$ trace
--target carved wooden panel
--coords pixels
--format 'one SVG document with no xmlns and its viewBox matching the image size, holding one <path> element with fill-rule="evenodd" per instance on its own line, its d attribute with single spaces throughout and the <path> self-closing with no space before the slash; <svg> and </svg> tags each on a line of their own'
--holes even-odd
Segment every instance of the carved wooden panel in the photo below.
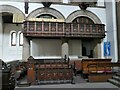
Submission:
<svg viewBox="0 0 120 90">
<path fill-rule="evenodd" d="M 34 67 L 35 69 L 34 64 L 35 63 L 28 63 L 27 78 L 27 82 L 32 83 L 36 82 L 35 81 L 35 74 Z"/>
<path fill-rule="evenodd" d="M 98 25 L 98 33 L 102 33 L 102 31 L 103 25 Z"/>
<path fill-rule="evenodd" d="M 79 24 L 79 32 L 84 32 L 84 24 Z"/>
<path fill-rule="evenodd" d="M 90 25 L 86 24 L 85 29 L 88 34 L 90 31 Z"/>
<path fill-rule="evenodd" d="M 29 31 L 34 31 L 35 29 L 35 23 L 33 22 L 29 22 Z"/>
<path fill-rule="evenodd" d="M 56 22 L 52 22 L 51 25 L 50 31 L 52 32 L 56 32 Z"/>
<path fill-rule="evenodd" d="M 68 35 L 70 34 L 71 30 L 71 23 L 66 23 L 65 26 L 65 34 Z"/>
<path fill-rule="evenodd" d="M 63 29 L 63 23 L 57 23 L 58 27 L 57 25 L 58 32 L 63 32 L 64 30 L 63 31 L 64 27 Z"/>
<path fill-rule="evenodd" d="M 89 74 L 91 72 L 97 71 L 95 70 L 100 71 L 104 71 L 104 69 L 105 71 L 104 67 L 98 67 L 100 68 L 94 67 L 89 68 L 89 65 L 92 64 L 98 64 L 98 63 L 102 64 L 107 63 L 111 63 L 111 59 L 82 59 L 82 70 L 84 74 Z M 112 70 L 109 68 L 107 69 L 106 70 Z M 96 73 L 97 72 L 95 72 L 95 73 Z"/>
<path fill-rule="evenodd" d="M 28 23 L 27 25 L 27 22 L 25 22 L 24 25 L 23 29 L 24 27 L 24 31 L 27 31 L 28 28 L 27 27 Z"/>
<path fill-rule="evenodd" d="M 44 24 L 43 31 L 48 32 L 49 30 L 49 22 L 44 22 Z"/>
<path fill-rule="evenodd" d="M 41 22 L 37 22 L 36 25 L 36 31 L 42 31 L 42 23 Z"/>
<path fill-rule="evenodd" d="M 77 23 L 73 23 L 73 32 L 78 32 L 78 24 Z"/>
<path fill-rule="evenodd" d="M 92 32 L 95 33 L 96 33 L 97 29 L 96 31 L 96 26 L 94 25 L 90 26 L 92 27 Z"/>
</svg>

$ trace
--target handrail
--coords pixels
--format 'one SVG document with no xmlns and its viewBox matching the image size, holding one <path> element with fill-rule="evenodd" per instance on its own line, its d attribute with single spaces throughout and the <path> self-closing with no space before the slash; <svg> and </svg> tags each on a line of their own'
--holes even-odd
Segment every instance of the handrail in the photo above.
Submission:
<svg viewBox="0 0 120 90">
<path fill-rule="evenodd" d="M 57 36 L 61 37 L 62 35 L 62 37 L 66 36 L 69 37 L 67 36 L 72 37 L 94 37 L 92 36 L 97 37 L 103 37 L 101 38 L 105 37 L 105 25 L 103 24 L 87 24 L 73 23 L 57 22 L 50 22 L 38 21 L 40 22 L 36 21 L 25 21 L 24 24 L 24 29 L 23 31 L 24 35 L 29 36 L 29 35 L 42 36 Z"/>
<path fill-rule="evenodd" d="M 115 66 L 120 67 L 120 62 L 116 63 L 114 62 L 110 62 L 112 63 L 94 63 L 88 64 L 88 66 L 87 67 L 95 65 L 95 66 L 100 67 L 105 67 L 103 66 L 108 67 L 117 67 Z"/>
</svg>

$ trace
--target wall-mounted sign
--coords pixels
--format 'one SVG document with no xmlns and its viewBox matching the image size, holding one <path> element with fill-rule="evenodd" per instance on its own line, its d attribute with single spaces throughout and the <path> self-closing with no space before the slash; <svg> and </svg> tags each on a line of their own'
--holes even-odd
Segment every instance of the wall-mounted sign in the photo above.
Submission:
<svg viewBox="0 0 120 90">
<path fill-rule="evenodd" d="M 110 56 L 111 54 L 111 46 L 110 42 L 104 42 L 104 56 Z"/>
</svg>

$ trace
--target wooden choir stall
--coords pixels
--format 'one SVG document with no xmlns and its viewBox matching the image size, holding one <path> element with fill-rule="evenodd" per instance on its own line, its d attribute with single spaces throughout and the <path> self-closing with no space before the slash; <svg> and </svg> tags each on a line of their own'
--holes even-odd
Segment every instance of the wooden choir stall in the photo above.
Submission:
<svg viewBox="0 0 120 90">
<path fill-rule="evenodd" d="M 27 79 L 28 83 L 35 84 L 39 84 L 54 83 L 72 83 L 73 81 L 73 70 L 69 65 L 69 60 L 59 59 L 34 59 L 31 55 L 28 59 L 28 64 Z"/>
<path fill-rule="evenodd" d="M 80 61 L 80 59 L 72 61 L 70 61 L 70 64 L 74 65 L 74 73 L 78 74 L 77 73 L 76 71 L 80 71 L 82 73 L 80 73 L 83 77 L 84 79 L 84 77 L 88 79 L 89 82 L 105 82 L 109 79 L 111 79 L 113 75 L 115 75 L 116 72 L 114 71 L 114 67 L 120 67 L 120 62 L 110 62 L 113 60 L 110 58 L 106 59 L 92 58 L 88 58 L 84 59 L 81 59 Z"/>
</svg>

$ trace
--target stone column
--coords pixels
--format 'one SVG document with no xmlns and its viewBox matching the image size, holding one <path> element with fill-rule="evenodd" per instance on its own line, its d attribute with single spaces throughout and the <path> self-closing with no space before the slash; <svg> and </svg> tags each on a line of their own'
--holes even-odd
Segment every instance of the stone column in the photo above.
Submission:
<svg viewBox="0 0 120 90">
<path fill-rule="evenodd" d="M 119 18 L 120 14 L 120 11 L 119 13 L 120 9 L 120 1 L 118 2 L 116 2 L 116 9 L 117 13 L 116 11 L 117 15 L 117 37 L 118 49 L 118 62 L 120 62 L 120 34 L 119 36 L 120 30 L 120 16 Z"/>
<path fill-rule="evenodd" d="M 30 53 L 30 40 L 24 36 L 23 39 L 23 48 L 22 59 L 23 61 L 27 61 L 28 57 L 29 59 Z"/>
<path fill-rule="evenodd" d="M 0 59 L 2 59 L 3 49 L 2 50 L 3 46 L 3 41 L 2 43 L 3 39 L 3 25 L 2 14 L 0 12 Z M 2 76 L 1 78 L 2 74 L 1 72 L 0 75 L 0 84 L 2 84 Z M 0 68 L 3 66 L 1 65 L 2 63 L 0 60 Z M 0 87 L 0 90 L 1 90 L 2 87 Z"/>
<path fill-rule="evenodd" d="M 116 2 L 116 12 L 117 16 L 116 14 L 117 18 L 117 37 L 118 49 L 118 61 L 116 62 L 120 62 L 120 34 L 119 36 L 120 30 L 120 16 L 119 18 L 120 15 L 120 11 L 119 13 L 120 9 L 120 1 L 118 2 Z M 119 66 L 118 71 L 120 74 L 120 68 Z"/>
<path fill-rule="evenodd" d="M 3 25 L 2 14 L 0 14 L 0 51 L 1 49 L 0 54 L 0 59 L 2 59 L 3 51 Z"/>
<path fill-rule="evenodd" d="M 66 55 L 68 59 L 69 53 L 69 47 L 68 42 L 63 42 L 62 47 L 62 51 L 61 49 L 62 53 L 62 58 L 66 57 L 64 56 Z"/>
<path fill-rule="evenodd" d="M 101 58 L 101 44 L 100 46 L 101 41 L 96 39 L 97 40 L 94 40 L 93 44 L 94 42 L 93 46 L 94 50 L 93 48 L 93 57 L 96 58 Z"/>
<path fill-rule="evenodd" d="M 101 43 L 98 43 L 98 58 L 101 58 Z"/>
</svg>

